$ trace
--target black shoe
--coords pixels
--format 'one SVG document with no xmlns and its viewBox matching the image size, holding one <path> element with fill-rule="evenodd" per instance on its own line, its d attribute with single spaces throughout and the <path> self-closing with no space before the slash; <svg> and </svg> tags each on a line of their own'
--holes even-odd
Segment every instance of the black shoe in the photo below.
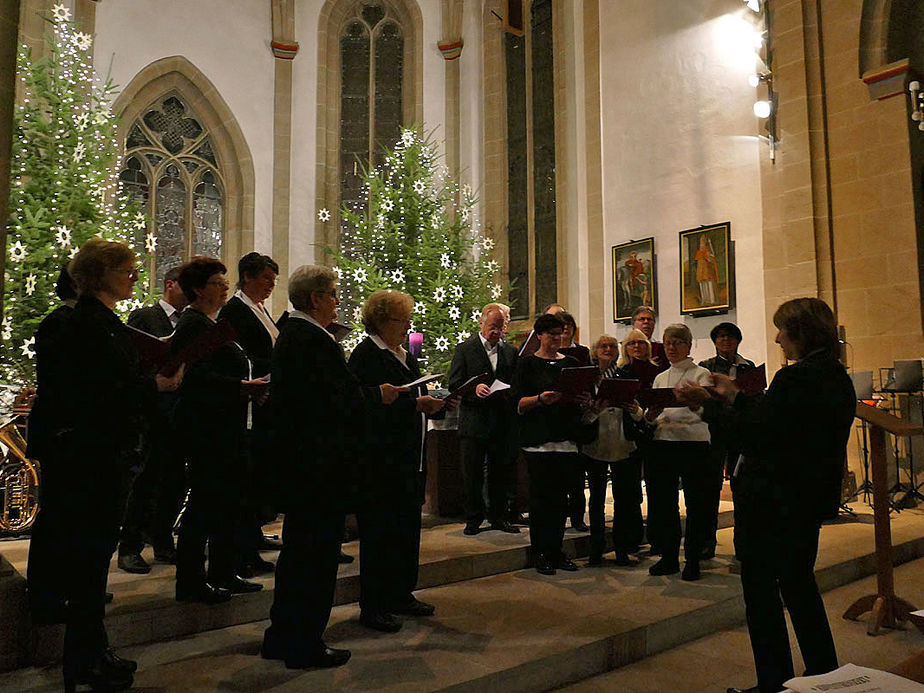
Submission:
<svg viewBox="0 0 924 693">
<path fill-rule="evenodd" d="M 115 669 L 121 669 L 133 673 L 137 671 L 138 666 L 136 661 L 122 658 L 117 655 L 112 649 L 107 649 L 103 656 L 109 666 Z"/>
<path fill-rule="evenodd" d="M 671 575 L 680 572 L 679 561 L 671 561 L 665 558 L 663 558 L 649 568 L 649 575 L 656 576 Z"/>
<path fill-rule="evenodd" d="M 160 549 L 156 548 L 154 550 L 154 557 L 157 562 L 174 565 L 176 564 L 177 557 L 175 548 L 170 547 L 165 547 Z"/>
<path fill-rule="evenodd" d="M 259 550 L 266 551 L 279 551 L 283 548 L 283 543 L 278 536 L 263 534 L 260 541 Z"/>
<path fill-rule="evenodd" d="M 561 554 L 557 563 L 557 568 L 568 572 L 575 572 L 579 570 L 579 568 L 577 564 L 569 558 L 563 554 Z"/>
<path fill-rule="evenodd" d="M 431 604 L 426 603 L 414 598 L 410 604 L 400 608 L 393 609 L 393 613 L 401 615 L 414 616 L 419 617 L 432 616 L 435 612 L 435 606 Z"/>
<path fill-rule="evenodd" d="M 756 686 L 743 689 L 735 687 L 731 687 L 727 688 L 727 693 L 759 693 L 759 686 Z"/>
<path fill-rule="evenodd" d="M 602 555 L 596 554 L 592 555 L 588 558 L 587 567 L 603 567 L 603 559 Z"/>
<path fill-rule="evenodd" d="M 285 664 L 287 669 L 328 668 L 338 667 L 347 663 L 351 656 L 351 652 L 346 649 L 339 649 L 324 647 L 305 656 L 294 656 L 285 658 Z"/>
<path fill-rule="evenodd" d="M 649 555 L 652 556 L 661 556 L 662 552 L 661 547 L 655 544 L 650 544 Z"/>
<path fill-rule="evenodd" d="M 514 525 L 529 526 L 529 519 L 521 514 L 515 514 L 510 517 L 509 522 Z"/>
<path fill-rule="evenodd" d="M 143 558 L 139 553 L 134 553 L 130 554 L 119 554 L 117 562 L 118 568 L 132 574 L 147 574 L 151 572 L 151 567 Z"/>
<path fill-rule="evenodd" d="M 132 687 L 133 681 L 133 672 L 127 669 L 114 666 L 103 653 L 95 657 L 92 661 L 72 664 L 66 661 L 63 668 L 64 689 L 68 693 L 75 691 L 77 685 L 88 685 L 93 690 L 116 691 L 125 690 Z"/>
<path fill-rule="evenodd" d="M 535 568 L 538 573 L 545 575 L 556 575 L 556 570 L 555 563 L 548 557 L 542 554 L 540 554 L 537 560 Z"/>
<path fill-rule="evenodd" d="M 474 525 L 466 524 L 466 525 L 462 533 L 467 536 L 474 536 L 480 533 L 480 525 Z"/>
<path fill-rule="evenodd" d="M 402 623 L 393 614 L 387 613 L 378 613 L 369 615 L 361 613 L 360 620 L 361 624 L 367 627 L 381 632 L 390 633 L 398 632 L 402 628 Z"/>
<path fill-rule="evenodd" d="M 181 602 L 197 602 L 212 605 L 229 601 L 233 595 L 229 590 L 222 588 L 213 586 L 204 582 L 199 585 L 191 588 L 181 588 L 178 586 L 176 590 L 176 601 Z"/>
<path fill-rule="evenodd" d="M 247 580 L 237 575 L 236 575 L 226 582 L 216 583 L 216 587 L 226 590 L 232 594 L 241 594 L 252 593 L 260 591 L 264 588 L 263 584 Z"/>
<path fill-rule="evenodd" d="M 571 528 L 579 532 L 589 532 L 589 527 L 583 520 L 571 521 Z"/>
<path fill-rule="evenodd" d="M 698 561 L 686 561 L 682 572 L 681 579 L 685 581 L 696 581 L 701 578 L 701 574 Z"/>
<path fill-rule="evenodd" d="M 492 522 L 490 526 L 490 530 L 495 530 L 507 533 L 520 533 L 520 529 L 512 524 L 505 520 L 502 520 L 498 522 Z"/>
<path fill-rule="evenodd" d="M 632 566 L 634 563 L 627 552 L 616 551 L 615 555 L 615 559 L 614 561 L 615 565 L 622 567 Z"/>
<path fill-rule="evenodd" d="M 354 562 L 354 557 L 350 555 L 346 554 L 341 550 L 338 557 L 338 564 L 349 564 Z"/>
</svg>

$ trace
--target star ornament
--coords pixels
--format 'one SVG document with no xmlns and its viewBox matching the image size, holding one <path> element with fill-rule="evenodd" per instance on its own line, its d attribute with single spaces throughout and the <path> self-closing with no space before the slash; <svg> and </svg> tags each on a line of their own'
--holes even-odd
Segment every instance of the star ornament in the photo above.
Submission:
<svg viewBox="0 0 924 693">
<path fill-rule="evenodd" d="M 88 34 L 82 32 L 78 32 L 72 37 L 72 41 L 77 48 L 84 51 L 89 49 L 92 44 L 92 37 Z"/>
<path fill-rule="evenodd" d="M 65 249 L 71 245 L 71 232 L 65 225 L 53 227 L 52 231 L 55 231 L 55 241 L 58 246 Z"/>
<path fill-rule="evenodd" d="M 403 271 L 399 268 L 400 269 L 396 269 L 390 273 L 390 278 L 392 282 L 399 283 L 403 283 L 405 280 L 405 275 Z"/>
<path fill-rule="evenodd" d="M 493 249 L 495 245 L 495 241 L 492 239 L 487 237 L 482 240 L 482 245 L 484 249 L 489 251 Z"/>
<path fill-rule="evenodd" d="M 73 161 L 79 163 L 84 157 L 86 149 L 83 142 L 78 142 L 73 154 Z"/>
<path fill-rule="evenodd" d="M 422 315 L 426 313 L 426 306 L 423 302 L 417 301 L 419 302 L 415 302 L 414 312 Z"/>
<path fill-rule="evenodd" d="M 105 110 L 101 109 L 96 112 L 96 114 L 94 117 L 94 122 L 99 125 L 103 125 L 107 123 L 109 118 L 109 113 Z"/>
<path fill-rule="evenodd" d="M 26 279 L 25 284 L 25 288 L 26 294 L 30 296 L 34 294 L 36 287 L 36 277 L 34 274 L 30 274 Z"/>
<path fill-rule="evenodd" d="M 361 268 L 356 268 L 353 272 L 353 279 L 357 282 L 362 283 L 366 282 L 368 277 L 367 273 L 365 269 L 360 267 Z"/>
<path fill-rule="evenodd" d="M 18 262 L 22 262 L 25 258 L 27 254 L 26 248 L 22 244 L 18 239 L 9 249 L 11 261 Z"/>
<path fill-rule="evenodd" d="M 451 289 L 453 297 L 457 299 L 461 299 L 464 294 L 463 289 L 458 285 L 453 285 Z"/>
<path fill-rule="evenodd" d="M 80 132 L 85 130 L 89 122 L 89 114 L 85 112 L 78 115 L 74 120 L 75 125 Z"/>
<path fill-rule="evenodd" d="M 499 299 L 502 294 L 502 290 L 501 285 L 495 284 L 491 291 L 491 296 L 495 299 Z"/>
<path fill-rule="evenodd" d="M 447 269 L 451 268 L 451 259 L 449 253 L 443 253 L 441 256 L 441 266 Z"/>
<path fill-rule="evenodd" d="M 413 183 L 413 189 L 416 194 L 421 195 L 425 192 L 425 185 L 423 181 L 418 180 Z"/>
<path fill-rule="evenodd" d="M 147 225 L 147 220 L 142 212 L 138 212 L 133 219 L 132 224 L 135 229 L 140 230 L 144 229 Z"/>
<path fill-rule="evenodd" d="M 433 298 L 436 302 L 441 303 L 446 299 L 446 291 L 444 287 L 437 287 L 434 292 Z"/>
<path fill-rule="evenodd" d="M 461 316 L 461 312 L 458 306 L 452 305 L 448 312 L 450 319 L 454 320 L 458 320 Z"/>
<path fill-rule="evenodd" d="M 146 252 L 151 253 L 155 253 L 157 245 L 157 240 L 156 236 L 152 233 L 147 233 L 145 241 L 145 246 Z"/>
<path fill-rule="evenodd" d="M 325 223 L 329 221 L 331 217 L 330 211 L 326 208 L 323 208 L 318 211 L 318 219 L 320 222 Z"/>
<path fill-rule="evenodd" d="M 481 316 L 481 312 L 477 309 L 472 311 L 471 315 L 471 319 L 476 322 L 480 321 Z"/>
<path fill-rule="evenodd" d="M 381 204 L 381 209 L 386 212 L 392 211 L 394 207 L 394 204 L 392 200 L 386 197 Z"/>
<path fill-rule="evenodd" d="M 457 338 L 457 342 L 460 343 L 466 340 L 472 335 L 468 330 L 463 330 L 458 333 Z"/>
<path fill-rule="evenodd" d="M 70 10 L 63 4 L 55 4 L 52 9 L 53 17 L 54 21 L 58 22 L 62 22 L 70 20 L 71 15 Z"/>
<path fill-rule="evenodd" d="M 401 139 L 402 143 L 406 146 L 410 146 L 414 143 L 416 138 L 414 131 L 409 129 L 405 129 L 402 133 Z"/>
<path fill-rule="evenodd" d="M 439 336 L 435 341 L 435 348 L 439 351 L 447 351 L 450 345 L 449 340 L 444 336 Z"/>
<path fill-rule="evenodd" d="M 22 356 L 23 355 L 33 360 L 36 354 L 34 347 L 35 343 L 35 338 L 34 336 L 24 341 L 21 347 Z"/>
</svg>

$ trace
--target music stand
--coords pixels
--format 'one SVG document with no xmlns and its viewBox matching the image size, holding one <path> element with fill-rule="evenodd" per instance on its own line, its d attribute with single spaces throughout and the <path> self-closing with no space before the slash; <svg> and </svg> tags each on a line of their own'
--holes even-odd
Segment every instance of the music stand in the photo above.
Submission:
<svg viewBox="0 0 924 693">
<path fill-rule="evenodd" d="M 856 490 L 856 496 L 863 494 L 864 502 L 869 505 L 873 487 L 869 473 L 869 454 L 867 425 L 865 420 L 859 419 L 858 437 L 862 430 L 862 438 L 861 451 L 863 455 L 863 468 L 864 474 L 863 481 Z M 853 383 L 857 400 L 869 402 L 873 400 L 873 375 L 872 371 L 850 373 L 850 377 Z"/>
</svg>

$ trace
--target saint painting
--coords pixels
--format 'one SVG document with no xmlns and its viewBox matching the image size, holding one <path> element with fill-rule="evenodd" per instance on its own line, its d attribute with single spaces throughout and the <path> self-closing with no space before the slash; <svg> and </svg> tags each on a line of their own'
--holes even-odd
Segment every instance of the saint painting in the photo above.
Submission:
<svg viewBox="0 0 924 693">
<path fill-rule="evenodd" d="M 633 312 L 641 305 L 655 307 L 655 262 L 653 237 L 639 241 L 631 241 L 613 247 L 613 290 L 614 322 L 627 322 L 631 320 Z"/>
<path fill-rule="evenodd" d="M 731 268 L 730 233 L 730 223 L 726 223 L 680 232 L 681 278 L 681 314 L 713 314 L 730 311 L 733 301 L 733 276 Z"/>
</svg>

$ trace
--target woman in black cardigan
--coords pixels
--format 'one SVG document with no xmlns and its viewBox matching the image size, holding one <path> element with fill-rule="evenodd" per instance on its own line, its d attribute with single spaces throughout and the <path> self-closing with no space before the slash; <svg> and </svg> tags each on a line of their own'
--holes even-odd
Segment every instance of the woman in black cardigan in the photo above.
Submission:
<svg viewBox="0 0 924 693">
<path fill-rule="evenodd" d="M 562 552 L 568 485 L 580 463 L 578 445 L 581 428 L 581 405 L 577 402 L 564 400 L 557 388 L 562 369 L 580 366 L 574 358 L 557 353 L 561 345 L 564 323 L 558 315 L 543 314 L 537 318 L 533 330 L 541 343 L 536 353 L 519 359 L 512 386 L 520 415 L 520 445 L 527 463 L 529 476 L 530 542 L 536 556 L 536 571 L 551 576 L 558 569 L 576 571 L 578 566 Z M 583 402 L 590 402 L 587 394 Z"/>
<path fill-rule="evenodd" d="M 421 513 L 425 488 L 424 442 L 426 433 L 426 417 L 458 404 L 426 395 L 424 386 L 417 386 L 389 405 L 372 406 L 365 423 L 368 443 L 368 459 L 365 465 L 358 519 L 360 539 L 361 622 L 368 627 L 385 632 L 397 632 L 402 624 L 394 615 L 429 616 L 435 612 L 435 606 L 417 600 L 413 594 L 417 582 L 420 541 Z M 397 291 L 381 290 L 372 294 L 363 305 L 363 322 L 368 335 L 352 352 L 348 364 L 363 386 L 378 386 L 386 383 L 401 386 L 420 378 L 421 374 L 416 358 L 403 348 L 414 303 L 412 296 Z"/>
<path fill-rule="evenodd" d="M 196 601 L 211 604 L 227 601 L 233 594 L 262 590 L 261 584 L 245 580 L 235 573 L 234 531 L 241 526 L 247 447 L 248 399 L 263 400 L 269 387 L 266 380 L 251 378 L 250 364 L 243 350 L 234 342 L 228 342 L 189 367 L 176 407 L 176 427 L 183 439 L 187 453 L 190 492 L 180 525 L 177 544 L 176 599 L 182 602 Z M 215 325 L 215 317 L 226 301 L 229 287 L 225 267 L 218 259 L 197 257 L 182 266 L 178 280 L 190 303 L 181 316 L 171 343 L 171 350 L 177 353 Z M 205 546 L 209 547 L 208 576 L 205 570 Z"/>
</svg>

